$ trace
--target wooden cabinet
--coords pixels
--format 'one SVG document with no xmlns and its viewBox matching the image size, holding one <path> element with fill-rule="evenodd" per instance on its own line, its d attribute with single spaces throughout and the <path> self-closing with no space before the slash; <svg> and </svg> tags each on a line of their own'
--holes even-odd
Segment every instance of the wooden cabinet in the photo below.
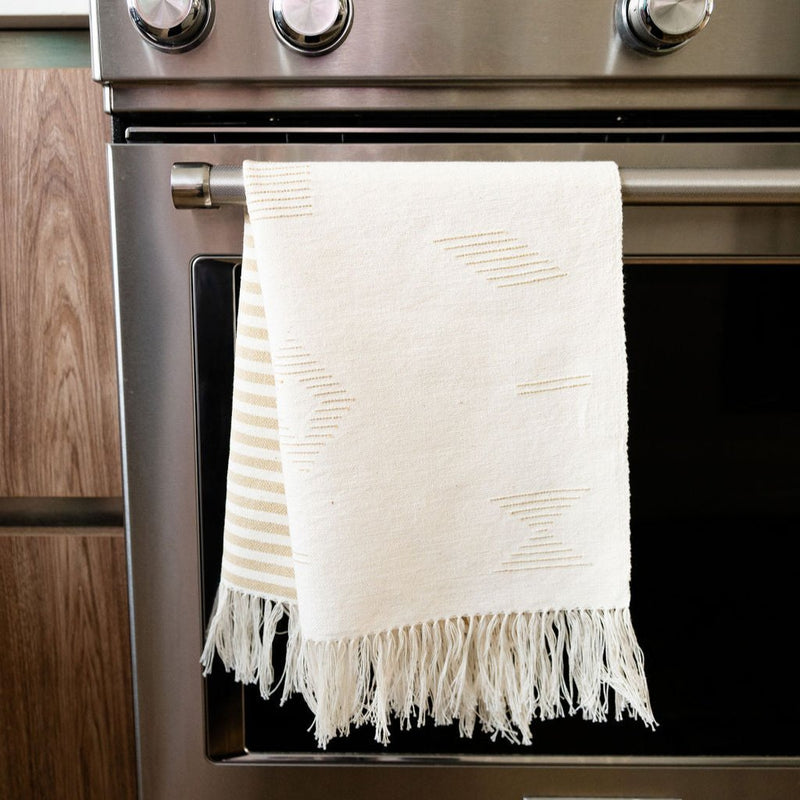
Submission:
<svg viewBox="0 0 800 800">
<path fill-rule="evenodd" d="M 118 530 L 36 529 L 0 529 L 0 728 L 0 797 L 17 800 L 132 800 L 135 796 L 135 770 L 125 569 L 124 541 Z"/>
<path fill-rule="evenodd" d="M 121 478 L 115 363 L 112 287 L 104 145 L 111 124 L 102 111 L 102 92 L 86 70 L 0 70 L 0 323 L 0 798 L 18 800 L 98 800 L 135 798 L 135 761 L 124 539 L 121 528 L 16 528 L 7 510 L 22 502 L 34 510 L 53 502 L 87 504 L 91 498 L 120 498 Z"/>
<path fill-rule="evenodd" d="M 121 495 L 120 456 L 115 367 L 113 308 L 104 143 L 111 124 L 102 111 L 102 92 L 85 69 L 0 70 L 0 97 L 3 109 L 0 125 L 0 216 L 0 388 L 0 497 L 115 496 Z"/>
</svg>

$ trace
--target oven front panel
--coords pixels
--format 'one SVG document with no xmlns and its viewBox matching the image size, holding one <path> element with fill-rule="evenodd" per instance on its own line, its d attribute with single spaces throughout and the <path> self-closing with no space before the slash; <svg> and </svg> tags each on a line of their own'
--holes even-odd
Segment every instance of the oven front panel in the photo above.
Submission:
<svg viewBox="0 0 800 800">
<path fill-rule="evenodd" d="M 800 54 L 795 44 L 800 32 L 795 0 L 772 0 L 768 3 L 755 3 L 750 0 L 726 0 L 717 4 L 709 24 L 692 45 L 663 59 L 646 58 L 624 46 L 614 31 L 614 0 L 585 0 L 573 7 L 546 2 L 462 0 L 457 6 L 425 0 L 371 0 L 354 4 L 353 27 L 342 45 L 321 60 L 304 58 L 282 46 L 273 32 L 266 0 L 240 0 L 236 3 L 219 3 L 210 35 L 197 48 L 176 55 L 152 49 L 138 34 L 117 0 L 92 0 L 95 34 L 105 47 L 97 48 L 96 78 L 123 84 L 164 79 L 192 83 L 208 81 L 351 84 L 361 86 L 397 83 L 487 80 L 502 82 L 611 79 L 620 89 L 626 79 L 690 80 L 737 82 L 794 80 L 800 70 Z"/>
<path fill-rule="evenodd" d="M 681 797 L 685 800 L 795 796 L 800 788 L 800 768 L 791 724 L 798 712 L 782 671 L 779 633 L 793 630 L 786 549 L 798 522 L 794 501 L 800 424 L 782 358 L 796 352 L 798 330 L 791 307 L 800 259 L 800 209 L 796 207 L 631 207 L 624 212 L 630 369 L 633 548 L 632 612 L 652 674 L 651 691 L 662 731 L 627 734 L 613 723 L 573 735 L 539 725 L 541 740 L 525 751 L 426 736 L 387 752 L 353 740 L 320 755 L 298 722 L 266 714 L 262 706 L 215 673 L 207 693 L 198 662 L 208 605 L 215 589 L 219 535 L 206 501 L 219 481 L 207 457 L 198 459 L 196 398 L 210 382 L 212 410 L 225 376 L 224 359 L 211 358 L 221 371 L 205 380 L 192 358 L 217 339 L 220 354 L 231 350 L 236 256 L 241 247 L 241 208 L 180 212 L 172 207 L 168 175 L 173 162 L 240 163 L 243 159 L 446 160 L 616 160 L 622 167 L 790 167 L 799 161 L 798 145 L 505 144 L 501 145 L 112 145 L 109 150 L 124 442 L 125 489 L 132 602 L 141 796 L 297 798 L 302 796 L 519 798 L 539 795 Z M 683 591 L 682 607 L 697 606 L 714 619 L 709 642 L 668 614 L 670 585 Z M 724 601 L 755 581 L 767 607 L 732 616 Z M 674 645 L 703 649 L 703 685 L 682 687 L 697 666 Z M 198 316 L 197 285 L 205 279 L 226 294 Z M 756 728 L 743 737 L 735 734 L 741 705 Z M 769 542 L 763 563 L 747 555 L 753 541 Z M 756 684 L 731 698 L 739 676 Z M 693 552 L 691 564 L 677 555 Z"/>
<path fill-rule="evenodd" d="M 665 58 L 647 56 L 624 45 L 615 28 L 615 0 L 586 0 L 571 4 L 524 0 L 462 0 L 456 5 L 425 0 L 355 0 L 352 25 L 343 44 L 320 58 L 309 58 L 282 45 L 273 31 L 267 0 L 239 0 L 235 3 L 217 3 L 211 33 L 196 47 L 179 53 L 158 51 L 139 35 L 120 0 L 91 0 L 94 77 L 108 86 L 107 102 L 111 112 L 158 111 L 167 114 L 184 111 L 245 113 L 260 109 L 323 110 L 334 113 L 344 109 L 469 109 L 589 109 L 602 112 L 638 109 L 732 111 L 730 124 L 742 125 L 741 109 L 749 109 L 754 126 L 773 124 L 776 109 L 797 115 L 800 21 L 795 0 L 726 0 L 716 3 L 707 26 L 687 46 L 676 49 Z"/>
</svg>

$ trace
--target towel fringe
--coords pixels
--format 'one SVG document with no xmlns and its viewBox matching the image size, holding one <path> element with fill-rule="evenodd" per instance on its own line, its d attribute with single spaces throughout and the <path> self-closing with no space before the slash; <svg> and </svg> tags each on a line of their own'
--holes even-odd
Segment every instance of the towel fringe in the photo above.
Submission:
<svg viewBox="0 0 800 800">
<path fill-rule="evenodd" d="M 373 724 L 377 742 L 388 744 L 390 718 L 396 715 L 403 729 L 423 725 L 429 714 L 438 726 L 458 721 L 460 734 L 470 738 L 477 723 L 487 733 L 526 745 L 531 743 L 531 721 L 581 713 L 584 719 L 603 722 L 608 716 L 610 691 L 615 695 L 615 719 L 627 715 L 655 728 L 644 671 L 644 660 L 633 631 L 628 608 L 626 609 L 568 610 L 474 616 L 430 622 L 351 639 L 324 642 L 302 641 L 293 662 L 292 687 L 304 695 L 315 716 L 315 736 L 323 749 L 333 737 L 347 734 L 352 725 Z"/>
<path fill-rule="evenodd" d="M 200 661 L 203 667 L 203 676 L 211 672 L 215 654 L 219 656 L 227 671 L 233 671 L 238 682 L 249 684 L 258 683 L 261 696 L 266 698 L 272 693 L 275 680 L 272 655 L 272 647 L 280 620 L 286 616 L 288 624 L 287 648 L 282 701 L 292 693 L 292 684 L 288 677 L 295 671 L 296 653 L 299 643 L 299 629 L 296 604 L 253 595 L 232 588 L 221 582 L 217 594 L 206 634 L 206 640 Z"/>
<path fill-rule="evenodd" d="M 352 726 L 373 725 L 377 742 L 388 745 L 390 720 L 396 716 L 402 729 L 424 725 L 430 715 L 437 726 L 458 722 L 460 735 L 471 738 L 476 725 L 492 736 L 528 746 L 532 741 L 531 722 L 578 714 L 594 723 L 608 719 L 610 694 L 614 694 L 614 717 L 619 721 L 625 714 L 654 728 L 656 724 L 650 706 L 642 653 L 637 643 L 628 609 L 562 610 L 486 615 L 433 621 L 349 639 L 313 642 L 302 638 L 295 604 L 249 595 L 222 585 L 219 590 L 201 660 L 206 674 L 210 673 L 215 651 L 239 682 L 259 684 L 261 695 L 267 697 L 273 690 L 272 646 L 278 623 L 285 616 L 288 622 L 286 664 L 282 682 L 282 701 L 295 692 L 302 694 L 315 717 L 314 730 L 318 745 L 323 748 L 336 736 L 347 735 Z"/>
</svg>

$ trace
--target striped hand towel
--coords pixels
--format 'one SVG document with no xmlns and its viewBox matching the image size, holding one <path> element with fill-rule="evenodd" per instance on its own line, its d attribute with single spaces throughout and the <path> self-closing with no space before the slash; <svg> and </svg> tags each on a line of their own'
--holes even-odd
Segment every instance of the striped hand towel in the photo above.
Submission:
<svg viewBox="0 0 800 800">
<path fill-rule="evenodd" d="M 283 695 L 299 691 L 312 709 L 319 746 L 356 725 L 372 724 L 378 741 L 388 742 L 390 721 L 456 723 L 464 736 L 476 728 L 530 744 L 532 721 L 576 712 L 591 720 L 605 720 L 612 695 L 617 719 L 625 713 L 654 725 L 642 661 L 629 614 L 629 508 L 626 377 L 621 260 L 621 206 L 618 171 L 612 163 L 244 163 L 249 219 L 245 231 L 222 578 L 202 660 L 209 671 L 215 651 L 239 679 L 269 692 L 274 681 L 270 652 L 278 621 L 286 615 L 289 628 Z"/>
</svg>

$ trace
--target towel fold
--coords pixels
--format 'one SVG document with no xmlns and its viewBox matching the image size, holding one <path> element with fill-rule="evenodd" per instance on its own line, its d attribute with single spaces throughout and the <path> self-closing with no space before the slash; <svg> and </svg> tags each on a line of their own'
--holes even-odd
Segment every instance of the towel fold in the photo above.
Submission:
<svg viewBox="0 0 800 800">
<path fill-rule="evenodd" d="M 283 694 L 301 693 L 313 711 L 319 746 L 356 725 L 371 723 L 380 742 L 388 742 L 392 716 L 402 724 L 457 721 L 464 736 L 478 727 L 526 744 L 531 742 L 531 721 L 576 712 L 591 720 L 605 720 L 613 694 L 617 719 L 625 713 L 654 725 L 641 656 L 629 616 L 629 506 L 626 379 L 621 256 L 622 220 L 618 171 L 612 163 L 244 163 L 248 207 L 237 334 L 232 430 L 222 576 L 202 661 L 209 671 L 216 651 L 240 681 L 260 681 L 262 694 L 274 688 L 270 648 L 281 617 L 290 620 Z"/>
</svg>

